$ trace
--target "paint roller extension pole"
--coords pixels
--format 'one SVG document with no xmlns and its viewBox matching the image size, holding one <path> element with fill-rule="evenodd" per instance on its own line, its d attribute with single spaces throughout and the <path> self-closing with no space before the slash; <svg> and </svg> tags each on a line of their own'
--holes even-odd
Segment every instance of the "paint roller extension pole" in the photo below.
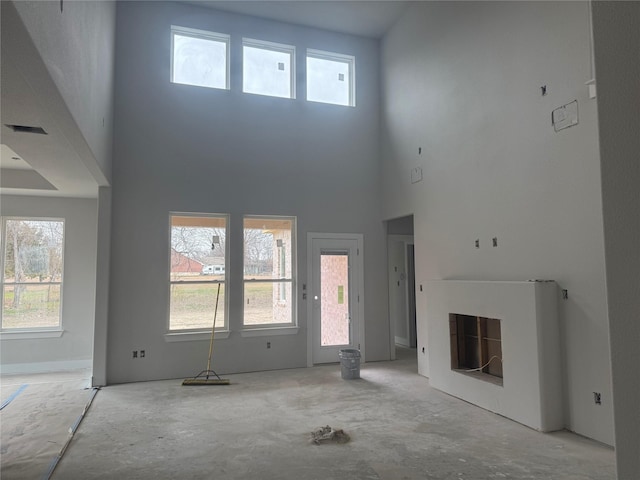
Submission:
<svg viewBox="0 0 640 480">
<path fill-rule="evenodd" d="M 212 332 L 210 340 L 210 346 L 207 367 L 207 373 L 206 378 L 208 379 L 211 368 L 211 361 L 213 350 L 213 346 L 215 330 L 215 326 L 219 299 L 220 288 L 221 284 L 219 282 L 217 291 L 216 300 L 213 323 Z"/>
</svg>

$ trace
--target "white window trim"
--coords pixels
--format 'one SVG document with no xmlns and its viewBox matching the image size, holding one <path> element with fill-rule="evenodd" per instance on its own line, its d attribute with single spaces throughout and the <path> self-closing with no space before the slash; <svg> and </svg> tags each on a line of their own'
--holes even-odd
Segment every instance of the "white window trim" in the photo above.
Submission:
<svg viewBox="0 0 640 480">
<path fill-rule="evenodd" d="M 243 215 L 243 233 L 244 231 L 244 220 L 249 219 L 282 220 L 292 220 L 291 235 L 291 270 L 292 274 L 291 278 L 244 279 L 244 234 L 242 239 L 243 262 L 243 270 L 242 289 L 243 293 L 242 328 L 240 331 L 242 337 L 250 337 L 266 335 L 273 335 L 294 334 L 298 332 L 297 313 L 297 295 L 296 291 L 297 277 L 297 239 L 296 241 L 297 220 L 296 216 L 260 215 Z M 244 295 L 246 283 L 291 283 L 291 322 L 283 323 L 259 324 L 244 324 L 244 306 L 246 303 Z"/>
<path fill-rule="evenodd" d="M 264 96 L 270 96 L 274 98 L 296 99 L 297 90 L 296 73 L 296 46 L 248 38 L 243 38 L 242 44 L 243 50 L 242 66 L 243 84 L 242 89 L 243 93 L 249 93 L 244 91 L 244 46 L 260 49 L 275 51 L 289 54 L 291 59 L 290 68 L 290 97 L 280 97 L 260 94 Z"/>
<path fill-rule="evenodd" d="M 225 88 L 205 87 L 194 85 L 178 83 L 175 84 L 190 86 L 194 87 L 209 88 L 216 90 L 230 90 L 230 35 L 221 33 L 208 31 L 173 25 L 171 25 L 171 37 L 170 54 L 171 58 L 170 67 L 170 82 L 175 83 L 173 78 L 174 72 L 174 38 L 175 34 L 219 42 L 225 44 L 226 56 Z"/>
<path fill-rule="evenodd" d="M 58 338 L 62 336 L 65 331 L 61 328 L 52 328 L 50 329 L 35 329 L 31 330 L 27 329 L 5 330 L 0 333 L 0 340 L 17 340 L 49 338 Z"/>
<path fill-rule="evenodd" d="M 292 335 L 297 334 L 299 330 L 299 326 L 271 326 L 256 328 L 252 325 L 251 328 L 245 328 L 240 331 L 241 337 L 245 338 L 248 337 L 271 336 Z"/>
<path fill-rule="evenodd" d="M 196 331 L 174 331 L 164 334 L 164 339 L 167 343 L 191 341 L 203 341 L 205 340 L 210 341 L 211 337 L 211 331 L 207 332 L 200 330 Z M 214 336 L 214 340 L 225 339 L 229 338 L 230 334 L 230 330 L 216 330 Z"/>
<path fill-rule="evenodd" d="M 8 216 L 1 216 L 0 243 L 0 298 L 4 298 L 4 265 L 6 253 L 5 251 L 6 223 L 7 220 L 41 221 L 62 222 L 63 226 L 62 249 L 62 267 L 61 280 L 58 282 L 47 282 L 46 284 L 60 285 L 59 323 L 57 326 L 45 327 L 19 328 L 6 328 L 2 327 L 2 312 L 3 306 L 0 304 L 0 339 L 4 340 L 13 339 L 23 339 L 50 338 L 61 337 L 64 332 L 63 323 L 63 292 L 65 272 L 65 268 L 66 222 L 65 218 L 55 217 L 50 217 Z M 23 282 L 20 284 L 27 284 L 31 283 L 41 285 L 43 284 L 39 282 Z"/>
<path fill-rule="evenodd" d="M 355 77 L 355 56 L 351 55 L 335 53 L 316 49 L 307 49 L 306 58 L 310 57 L 324 60 L 328 60 L 347 63 L 349 67 L 349 105 L 343 105 L 335 104 L 324 102 L 320 102 L 313 100 L 306 100 L 315 103 L 323 103 L 328 105 L 356 107 L 356 93 L 355 88 L 356 84 Z"/>
<path fill-rule="evenodd" d="M 172 217 L 177 216 L 201 218 L 203 217 L 220 218 L 225 217 L 225 230 L 227 237 L 225 240 L 225 267 L 228 265 L 230 244 L 228 234 L 230 226 L 230 214 L 224 214 L 183 212 L 169 212 L 169 265 L 167 283 L 169 287 L 169 293 L 167 299 L 167 311 L 165 341 L 169 342 L 180 341 L 202 340 L 197 335 L 209 335 L 205 338 L 209 339 L 211 334 L 211 327 L 213 327 L 213 319 L 211 326 L 197 329 L 189 329 L 171 330 L 170 326 L 171 318 L 171 285 L 176 284 L 224 284 L 224 304 L 225 306 L 223 324 L 215 329 L 215 337 L 226 338 L 229 336 L 229 310 L 227 307 L 229 304 L 229 280 L 225 269 L 225 277 L 224 281 L 217 280 L 207 281 L 198 281 L 184 282 L 171 280 L 171 239 Z"/>
</svg>

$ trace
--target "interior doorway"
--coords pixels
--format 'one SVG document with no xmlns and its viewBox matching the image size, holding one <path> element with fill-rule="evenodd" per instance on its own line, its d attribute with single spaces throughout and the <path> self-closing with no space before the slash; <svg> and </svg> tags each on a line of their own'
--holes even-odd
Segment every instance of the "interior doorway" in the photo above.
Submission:
<svg viewBox="0 0 640 480">
<path fill-rule="evenodd" d="M 387 221 L 387 240 L 389 305 L 390 341 L 391 360 L 396 358 L 396 346 L 411 349 L 415 354 L 417 343 L 417 336 L 415 274 L 415 246 L 413 232 L 413 215 Z"/>
</svg>

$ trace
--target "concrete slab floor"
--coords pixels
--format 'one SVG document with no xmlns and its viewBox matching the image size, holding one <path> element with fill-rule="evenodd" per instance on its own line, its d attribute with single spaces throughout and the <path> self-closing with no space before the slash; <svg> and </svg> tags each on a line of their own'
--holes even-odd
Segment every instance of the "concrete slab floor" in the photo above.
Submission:
<svg viewBox="0 0 640 480">
<path fill-rule="evenodd" d="M 411 359 L 404 353 L 399 361 L 363 364 L 360 380 L 341 380 L 339 365 L 226 376 L 233 382 L 231 386 L 183 387 L 180 380 L 147 382 L 106 387 L 100 391 L 54 475 L 54 479 L 316 479 L 449 480 L 470 479 L 611 480 L 615 478 L 613 449 L 566 432 L 543 434 L 430 388 L 426 379 L 417 375 L 414 350 Z M 343 445 L 312 445 L 309 441 L 311 431 L 325 425 L 343 429 L 351 435 L 351 442 Z"/>
<path fill-rule="evenodd" d="M 0 412 L 0 477 L 4 480 L 40 479 L 47 472 L 52 462 L 67 441 L 69 428 L 73 425 L 87 403 L 91 390 L 86 390 L 90 385 L 91 369 L 82 369 L 72 371 L 41 374 L 5 375 L 0 376 L 0 390 L 2 401 L 13 399 Z"/>
</svg>

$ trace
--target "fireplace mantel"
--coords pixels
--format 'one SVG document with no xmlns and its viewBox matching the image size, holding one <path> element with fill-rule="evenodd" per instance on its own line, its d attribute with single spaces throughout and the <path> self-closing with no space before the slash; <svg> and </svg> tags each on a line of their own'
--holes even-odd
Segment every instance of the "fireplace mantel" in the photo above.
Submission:
<svg viewBox="0 0 640 480">
<path fill-rule="evenodd" d="M 426 318 L 430 384 L 437 389 L 541 431 L 552 431 L 564 428 L 562 388 L 562 368 L 557 310 L 558 286 L 554 281 L 537 281 L 515 282 L 442 280 L 428 282 L 426 286 Z M 484 381 L 456 370 L 451 367 L 450 314 L 466 315 L 499 319 L 501 323 L 503 385 Z"/>
</svg>

